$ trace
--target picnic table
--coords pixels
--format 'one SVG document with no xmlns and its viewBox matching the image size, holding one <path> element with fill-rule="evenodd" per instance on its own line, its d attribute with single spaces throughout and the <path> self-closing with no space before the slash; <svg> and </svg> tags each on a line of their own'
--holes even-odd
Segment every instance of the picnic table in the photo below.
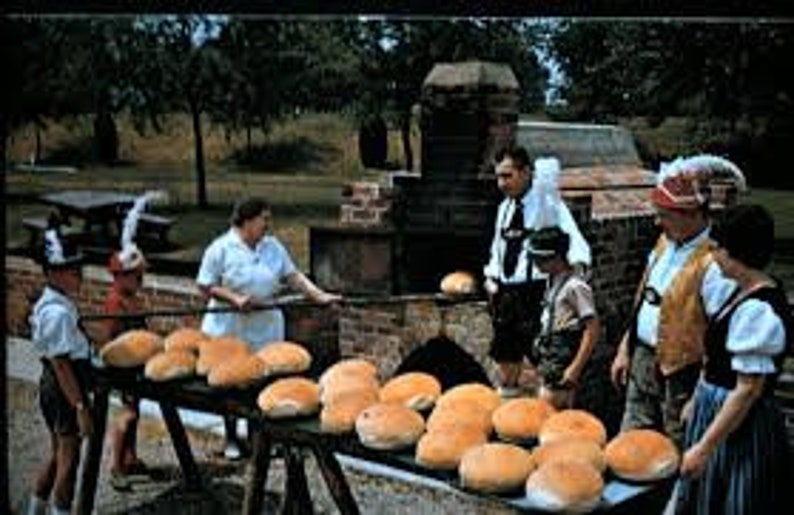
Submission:
<svg viewBox="0 0 794 515">
<path fill-rule="evenodd" d="M 434 471 L 415 463 L 412 450 L 401 452 L 376 451 L 362 446 L 355 435 L 330 435 L 321 432 L 318 416 L 289 420 L 265 419 L 256 404 L 256 397 L 264 386 L 276 378 L 271 378 L 248 388 L 226 390 L 209 387 L 204 378 L 193 378 L 167 382 L 151 382 L 143 376 L 142 370 L 97 369 L 92 387 L 95 430 L 88 443 L 88 453 L 82 471 L 81 488 L 78 494 L 77 514 L 92 513 L 106 426 L 109 392 L 115 390 L 152 400 L 159 404 L 188 489 L 199 491 L 206 487 L 192 453 L 177 408 L 184 408 L 222 415 L 232 415 L 248 419 L 253 440 L 253 453 L 248 464 L 242 513 L 249 515 L 262 513 L 265 486 L 273 447 L 282 449 L 287 474 L 283 510 L 288 513 L 313 513 L 310 491 L 305 472 L 303 456 L 308 453 L 313 455 L 329 490 L 341 514 L 358 514 L 359 510 L 339 461 L 337 454 L 377 466 L 405 472 L 462 490 L 455 471 Z M 660 513 L 672 489 L 673 480 L 645 484 L 631 484 L 609 477 L 598 513 Z M 525 497 L 519 493 L 511 496 L 487 496 L 505 506 L 524 513 L 536 513 L 528 505 Z"/>
</svg>

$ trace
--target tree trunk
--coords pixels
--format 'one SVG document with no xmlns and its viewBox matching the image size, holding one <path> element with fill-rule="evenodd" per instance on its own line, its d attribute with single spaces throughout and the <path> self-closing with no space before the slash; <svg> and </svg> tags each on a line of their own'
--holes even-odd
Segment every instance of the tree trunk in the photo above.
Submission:
<svg viewBox="0 0 794 515">
<path fill-rule="evenodd" d="M 116 163 L 118 159 L 118 135 L 115 121 L 112 115 L 109 111 L 102 109 L 96 115 L 94 122 L 94 141 L 96 156 L 100 162 L 108 165 L 112 165 Z"/>
<path fill-rule="evenodd" d="M 410 111 L 401 117 L 401 133 L 403 148 L 405 159 L 405 169 L 411 173 L 413 170 L 413 155 L 410 136 L 411 132 L 411 117 Z"/>
<path fill-rule="evenodd" d="M 201 113 L 194 101 L 190 103 L 190 108 L 194 135 L 195 147 L 196 176 L 197 180 L 197 191 L 198 207 L 201 209 L 206 209 L 210 206 L 207 199 L 206 186 L 206 175 L 203 151 L 203 140 L 200 117 Z"/>
<path fill-rule="evenodd" d="M 37 122 L 35 125 L 34 123 L 35 133 L 35 145 L 33 163 L 30 164 L 34 165 L 40 162 L 41 158 L 41 129 Z"/>
<path fill-rule="evenodd" d="M 10 133 L 9 129 L 4 116 L 0 115 L 0 173 L 4 173 L 8 170 L 7 153 L 9 133 Z"/>
<path fill-rule="evenodd" d="M 252 159 L 252 133 L 251 124 L 247 122 L 246 127 L 246 161 L 250 163 Z"/>
</svg>

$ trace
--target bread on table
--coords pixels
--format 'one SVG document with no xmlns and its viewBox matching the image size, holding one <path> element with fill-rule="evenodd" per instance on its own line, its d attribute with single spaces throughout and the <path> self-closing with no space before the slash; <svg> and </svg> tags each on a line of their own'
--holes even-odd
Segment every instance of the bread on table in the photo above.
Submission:
<svg viewBox="0 0 794 515">
<path fill-rule="evenodd" d="M 490 412 L 482 408 L 475 400 L 463 398 L 459 398 L 448 401 L 442 405 L 436 405 L 428 417 L 426 425 L 428 431 L 443 431 L 456 426 L 472 426 L 486 436 L 490 435 L 492 431 L 492 421 Z"/>
<path fill-rule="evenodd" d="M 663 479 L 675 474 L 679 467 L 680 455 L 673 441 L 665 435 L 657 431 L 648 429 L 635 429 L 622 432 L 613 438 L 607 445 L 605 449 L 606 463 L 615 475 L 624 479 L 635 481 L 651 481 Z"/>
<path fill-rule="evenodd" d="M 435 376 L 422 372 L 407 372 L 394 377 L 385 383 L 381 388 L 379 393 L 381 402 L 401 404 L 411 409 L 419 411 L 431 408 L 441 393 L 441 384 Z"/>
<path fill-rule="evenodd" d="M 236 356 L 251 355 L 251 350 L 248 344 L 243 340 L 233 336 L 220 336 L 201 341 L 199 344 L 199 356 L 196 367 L 196 373 L 199 375 L 207 375 L 213 367 L 226 360 Z"/>
<path fill-rule="evenodd" d="M 544 422 L 557 411 L 548 401 L 538 398 L 516 398 L 505 401 L 492 414 L 493 427 L 500 439 L 510 442 L 518 442 L 537 437 Z"/>
<path fill-rule="evenodd" d="M 287 377 L 275 381 L 262 390 L 257 399 L 257 403 L 264 415 L 270 418 L 286 418 L 312 415 L 318 412 L 320 406 L 319 397 L 319 386 L 315 381 L 301 377 Z"/>
<path fill-rule="evenodd" d="M 166 351 L 179 350 L 184 350 L 199 354 L 199 343 L 210 338 L 210 337 L 200 330 L 192 327 L 179 328 L 171 332 L 164 340 L 164 346 Z"/>
<path fill-rule="evenodd" d="M 324 405 L 333 403 L 335 398 L 357 392 L 361 394 L 373 394 L 378 395 L 380 387 L 376 377 L 368 374 L 348 375 L 339 374 L 332 376 L 326 380 L 325 384 L 321 386 L 321 401 Z"/>
<path fill-rule="evenodd" d="M 264 377 L 265 365 L 256 355 L 250 354 L 242 354 L 232 356 L 212 367 L 207 376 L 207 381 L 210 386 L 222 388 L 245 387 L 260 380 Z"/>
<path fill-rule="evenodd" d="M 319 379 L 319 385 L 323 388 L 327 387 L 327 383 L 337 381 L 340 377 L 353 376 L 369 376 L 377 380 L 378 370 L 376 366 L 370 361 L 360 358 L 347 358 L 336 363 L 327 368 L 322 374 Z"/>
<path fill-rule="evenodd" d="M 428 468 L 440 470 L 454 470 L 458 468 L 463 454 L 471 448 L 486 443 L 487 435 L 477 427 L 470 425 L 452 425 L 442 430 L 427 432 L 418 440 L 415 455 L 415 459 L 417 463 Z"/>
<path fill-rule="evenodd" d="M 324 404 L 320 412 L 320 427 L 322 432 L 334 434 L 342 434 L 352 432 L 355 427 L 355 423 L 358 416 L 362 411 L 378 402 L 378 394 L 377 390 L 363 390 L 346 392 L 334 398 L 330 404 Z"/>
<path fill-rule="evenodd" d="M 109 365 L 122 368 L 132 368 L 144 365 L 150 358 L 163 350 L 163 340 L 161 336 L 151 331 L 137 329 L 124 332 L 103 346 L 100 352 L 100 356 L 103 362 Z"/>
<path fill-rule="evenodd" d="M 492 388 L 479 383 L 465 383 L 456 386 L 444 392 L 436 401 L 436 405 L 442 407 L 446 404 L 455 402 L 461 400 L 472 401 L 490 414 L 501 405 L 502 400 L 499 394 Z"/>
<path fill-rule="evenodd" d="M 516 445 L 499 442 L 492 442 L 473 447 L 466 451 L 462 456 L 458 470 L 462 485 L 466 488 L 484 493 L 505 493 L 514 491 L 523 487 L 529 475 L 534 470 L 535 465 L 530 452 Z"/>
<path fill-rule="evenodd" d="M 596 469 L 599 473 L 603 473 L 606 468 L 606 461 L 603 449 L 598 444 L 591 440 L 579 439 L 563 439 L 554 441 L 538 446 L 533 449 L 533 457 L 537 465 L 541 466 L 546 463 L 553 461 L 583 461 Z"/>
<path fill-rule="evenodd" d="M 265 363 L 265 375 L 268 376 L 278 374 L 288 374 L 304 372 L 310 368 L 312 362 L 312 358 L 309 352 L 302 346 L 296 343 L 287 341 L 278 341 L 268 343 L 255 354 Z"/>
<path fill-rule="evenodd" d="M 451 295 L 463 295 L 476 293 L 477 289 L 477 282 L 473 275 L 464 271 L 456 271 L 443 277 L 440 283 L 440 289 L 444 294 Z"/>
<path fill-rule="evenodd" d="M 377 403 L 363 410 L 357 417 L 355 426 L 360 442 L 367 447 L 380 450 L 398 450 L 414 445 L 424 432 L 425 427 L 424 420 L 420 414 L 410 408 L 397 404 Z"/>
<path fill-rule="evenodd" d="M 153 381 L 166 381 L 184 378 L 195 375 L 195 369 L 197 358 L 194 353 L 188 350 L 172 350 L 159 353 L 150 358 L 146 363 L 144 371 L 145 377 Z"/>
<path fill-rule="evenodd" d="M 606 430 L 602 422 L 594 415 L 584 410 L 566 409 L 553 414 L 543 423 L 539 435 L 539 440 L 541 444 L 563 439 L 572 438 L 580 438 L 590 440 L 602 447 L 606 442 Z"/>
<path fill-rule="evenodd" d="M 603 477 L 595 468 L 583 461 L 571 461 L 559 460 L 545 463 L 530 475 L 526 483 L 526 499 L 531 507 L 548 511 L 571 513 L 582 513 L 589 512 L 595 509 L 601 501 L 604 488 Z"/>
</svg>

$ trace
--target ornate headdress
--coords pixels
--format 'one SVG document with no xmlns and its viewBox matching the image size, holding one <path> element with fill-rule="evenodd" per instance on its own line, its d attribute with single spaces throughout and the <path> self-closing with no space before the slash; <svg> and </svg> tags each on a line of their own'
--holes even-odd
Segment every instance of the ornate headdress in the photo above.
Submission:
<svg viewBox="0 0 794 515">
<path fill-rule="evenodd" d="M 128 212 L 124 221 L 121 237 L 121 249 L 111 255 L 110 261 L 108 267 L 112 273 L 135 271 L 141 271 L 145 270 L 148 264 L 141 250 L 139 249 L 134 240 L 137 229 L 140 216 L 149 201 L 159 199 L 163 196 L 162 192 L 156 191 L 148 191 L 136 199 L 133 206 Z"/>
<path fill-rule="evenodd" d="M 83 265 L 84 257 L 77 247 L 66 241 L 62 240 L 60 233 L 61 220 L 57 214 L 53 213 L 49 216 L 47 228 L 44 233 L 44 243 L 40 259 L 42 266 L 49 269 L 56 268 L 63 268 Z"/>
<path fill-rule="evenodd" d="M 658 174 L 656 187 L 652 190 L 651 197 L 652 202 L 661 208 L 684 210 L 695 210 L 707 205 L 710 199 L 710 182 L 717 177 L 726 178 L 733 182 L 739 191 L 744 191 L 746 187 L 746 180 L 741 170 L 732 162 L 722 157 L 706 154 L 702 154 L 685 158 L 680 157 L 669 163 L 663 163 Z"/>
</svg>

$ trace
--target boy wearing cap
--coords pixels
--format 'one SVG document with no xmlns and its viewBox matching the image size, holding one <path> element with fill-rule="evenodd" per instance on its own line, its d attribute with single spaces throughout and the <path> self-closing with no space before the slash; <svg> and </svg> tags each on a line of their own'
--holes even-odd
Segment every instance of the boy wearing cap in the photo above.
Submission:
<svg viewBox="0 0 794 515">
<path fill-rule="evenodd" d="M 34 305 L 30 319 L 33 344 L 41 355 L 42 371 L 40 382 L 40 407 L 50 433 L 51 453 L 34 480 L 33 493 L 28 506 L 28 514 L 42 514 L 52 493 L 51 514 L 69 514 L 73 498 L 76 474 L 79 463 L 81 438 L 91 434 L 93 427 L 88 395 L 90 343 L 78 323 L 79 316 L 75 301 L 81 288 L 83 256 L 73 247 L 60 240 L 57 220 L 51 216 L 50 227 L 45 233 L 45 245 L 41 263 L 46 279 L 44 290 Z"/>
<path fill-rule="evenodd" d="M 540 332 L 534 343 L 533 353 L 541 381 L 540 396 L 558 409 L 572 408 L 574 398 L 582 372 L 591 355 L 599 334 L 600 324 L 597 316 L 591 287 L 581 275 L 577 273 L 566 258 L 569 246 L 569 236 L 556 226 L 537 230 L 530 237 L 530 253 L 538 269 L 550 276 L 544 299 L 544 306 L 540 320 Z"/>
</svg>

